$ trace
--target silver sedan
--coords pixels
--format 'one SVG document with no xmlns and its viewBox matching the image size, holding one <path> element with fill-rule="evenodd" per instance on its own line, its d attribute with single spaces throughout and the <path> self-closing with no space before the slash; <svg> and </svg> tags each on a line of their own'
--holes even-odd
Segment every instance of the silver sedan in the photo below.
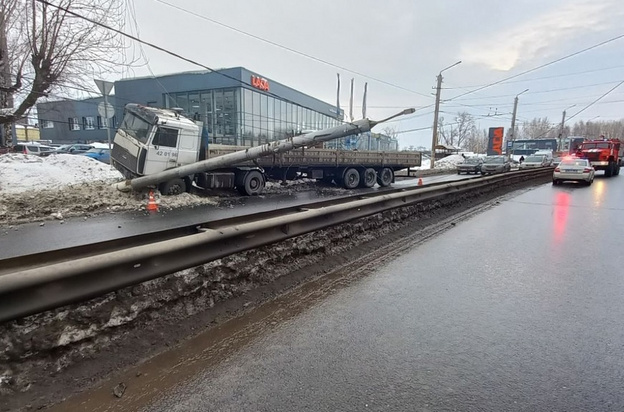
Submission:
<svg viewBox="0 0 624 412">
<path fill-rule="evenodd" d="M 505 156 L 488 156 L 485 160 L 481 167 L 481 174 L 483 175 L 487 174 L 502 173 L 507 172 L 511 170 L 511 165 Z"/>
</svg>

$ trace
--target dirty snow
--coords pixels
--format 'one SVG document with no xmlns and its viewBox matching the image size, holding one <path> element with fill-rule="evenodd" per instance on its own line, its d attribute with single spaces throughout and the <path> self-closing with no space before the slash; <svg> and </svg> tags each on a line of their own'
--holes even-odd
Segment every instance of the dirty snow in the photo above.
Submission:
<svg viewBox="0 0 624 412">
<path fill-rule="evenodd" d="M 20 154 L 6 154 L 0 156 L 0 224 L 17 224 L 36 220 L 53 219 L 62 220 L 71 217 L 136 210 L 144 210 L 147 204 L 147 193 L 123 193 L 115 189 L 111 184 L 122 180 L 121 174 L 110 166 L 86 156 L 63 154 L 42 157 Z M 158 204 L 166 209 L 204 204 L 216 204 L 216 198 L 198 196 L 187 193 L 178 196 L 160 197 L 156 192 Z"/>
<path fill-rule="evenodd" d="M 458 154 L 459 155 L 451 155 L 436 161 L 435 164 L 435 170 L 455 170 L 456 166 L 464 161 L 464 157 Z M 414 169 L 426 170 L 431 168 L 430 167 L 431 162 L 430 159 L 423 159 L 420 167 Z"/>
</svg>

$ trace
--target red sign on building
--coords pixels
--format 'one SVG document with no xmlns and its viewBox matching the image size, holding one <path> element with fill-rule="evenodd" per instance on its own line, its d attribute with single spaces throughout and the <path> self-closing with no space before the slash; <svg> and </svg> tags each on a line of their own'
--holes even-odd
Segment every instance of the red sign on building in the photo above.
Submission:
<svg viewBox="0 0 624 412">
<path fill-rule="evenodd" d="M 251 78 L 251 85 L 261 90 L 268 91 L 269 91 L 269 84 L 268 80 L 254 75 L 252 75 Z"/>
</svg>

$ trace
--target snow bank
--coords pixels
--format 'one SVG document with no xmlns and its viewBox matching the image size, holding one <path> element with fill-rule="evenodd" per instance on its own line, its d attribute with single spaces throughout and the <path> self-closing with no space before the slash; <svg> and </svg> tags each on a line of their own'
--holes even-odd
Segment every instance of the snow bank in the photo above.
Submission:
<svg viewBox="0 0 624 412">
<path fill-rule="evenodd" d="M 463 163 L 464 159 L 461 155 L 451 155 L 435 161 L 435 170 L 454 170 L 458 164 Z M 420 167 L 414 168 L 412 170 L 423 170 L 430 169 L 430 159 L 423 159 Z"/>
<path fill-rule="evenodd" d="M 122 175 L 110 166 L 86 156 L 65 154 L 51 155 L 47 157 L 40 157 L 15 153 L 0 155 L 0 193 L 17 193 L 37 189 L 58 189 L 68 185 L 73 185 L 88 182 L 96 182 L 111 183 L 122 179 Z"/>
</svg>

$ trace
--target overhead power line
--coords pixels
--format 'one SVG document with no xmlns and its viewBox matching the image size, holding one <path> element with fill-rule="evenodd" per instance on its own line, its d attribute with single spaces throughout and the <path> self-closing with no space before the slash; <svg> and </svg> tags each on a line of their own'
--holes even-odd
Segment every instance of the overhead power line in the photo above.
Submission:
<svg viewBox="0 0 624 412">
<path fill-rule="evenodd" d="M 210 22 L 254 39 L 271 45 L 296 54 L 315 61 L 360 76 L 380 83 L 395 88 L 415 94 L 429 98 L 433 97 L 428 94 L 409 89 L 399 85 L 350 69 L 300 51 L 292 48 L 264 38 L 245 31 L 192 11 L 170 3 L 163 0 L 153 0 L 155 1 L 199 18 Z"/>
<path fill-rule="evenodd" d="M 617 40 L 624 38 L 624 34 L 619 35 L 576 52 L 567 55 L 549 62 L 508 77 L 488 84 L 458 95 L 452 98 L 446 100 L 454 100 L 459 98 L 479 91 L 493 86 L 499 84 L 506 82 L 510 80 L 524 75 L 549 66 L 580 54 Z"/>
<path fill-rule="evenodd" d="M 595 104 L 603 98 L 610 94 L 612 92 L 619 87 L 624 83 L 624 81 L 622 81 L 608 91 L 592 102 L 573 115 L 569 117 L 566 121 L 571 119 L 573 118 L 587 109 Z"/>
<path fill-rule="evenodd" d="M 79 18 L 123 36 L 148 46 L 182 60 L 234 81 L 253 88 L 251 84 L 235 77 L 231 76 L 191 59 L 152 43 L 141 39 L 135 36 L 97 21 L 85 16 L 79 14 L 68 9 L 68 7 L 64 7 L 50 3 L 46 0 L 35 0 L 38 2 L 63 11 L 70 15 Z M 310 110 L 317 111 L 309 107 L 304 106 L 283 97 L 267 91 L 266 94 L 280 100 L 306 108 Z M 342 120 L 341 123 L 349 123 Z"/>
<path fill-rule="evenodd" d="M 560 74 L 549 76 L 538 77 L 520 80 L 507 81 L 504 83 L 520 83 L 524 82 L 544 80 L 556 78 L 566 77 L 573 76 L 590 73 L 610 70 L 617 69 L 624 67 L 624 65 L 619 65 L 603 68 L 586 70 L 578 72 Z M 443 89 L 451 90 L 456 89 L 468 89 L 482 87 L 485 85 L 473 85 L 471 86 L 465 86 L 461 87 L 459 86 L 443 87 Z"/>
</svg>

